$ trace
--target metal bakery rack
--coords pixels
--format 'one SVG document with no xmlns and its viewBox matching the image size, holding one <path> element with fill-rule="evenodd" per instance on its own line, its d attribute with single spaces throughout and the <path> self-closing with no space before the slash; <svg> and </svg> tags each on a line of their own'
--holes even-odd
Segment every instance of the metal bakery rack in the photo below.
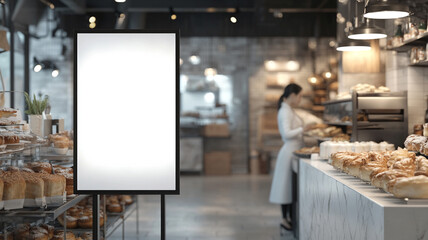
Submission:
<svg viewBox="0 0 428 240">
<path fill-rule="evenodd" d="M 64 230 L 64 239 L 66 239 L 66 232 L 70 231 L 77 234 L 85 232 L 89 232 L 93 229 L 66 229 L 66 214 L 67 210 L 74 206 L 82 200 L 90 196 L 88 195 L 72 195 L 67 197 L 66 202 L 58 206 L 50 206 L 43 208 L 26 208 L 10 210 L 0 210 L 0 231 L 7 232 L 7 230 L 21 223 L 29 223 L 37 225 L 43 223 L 52 223 L 54 220 L 56 224 L 51 224 L 57 229 Z M 54 153 L 51 148 L 47 144 L 41 143 L 34 144 L 26 143 L 22 147 L 8 151 L 0 152 L 0 166 L 21 166 L 24 162 L 39 161 L 47 161 L 52 164 L 73 166 L 73 156 L 71 150 L 66 154 L 62 155 Z M 102 236 L 106 239 L 112 235 L 115 231 L 121 227 L 122 233 L 122 239 L 125 239 L 125 222 L 132 214 L 136 214 L 137 235 L 138 234 L 139 218 L 138 208 L 139 210 L 138 199 L 136 196 L 132 196 L 134 202 L 127 206 L 123 206 L 123 211 L 119 213 L 110 213 L 106 211 L 107 217 L 107 222 L 100 230 Z M 64 217 L 64 226 L 55 221 L 59 216 Z M 6 234 L 3 239 L 7 239 Z M 103 209 L 106 209 L 105 204 Z"/>
</svg>

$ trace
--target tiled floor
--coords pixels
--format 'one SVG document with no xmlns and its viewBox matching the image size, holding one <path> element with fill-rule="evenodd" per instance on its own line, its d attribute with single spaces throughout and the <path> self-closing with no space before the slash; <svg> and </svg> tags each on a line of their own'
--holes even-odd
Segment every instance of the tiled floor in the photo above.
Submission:
<svg viewBox="0 0 428 240">
<path fill-rule="evenodd" d="M 288 232 L 281 238 L 279 233 L 280 209 L 278 205 L 273 205 L 268 202 L 271 180 L 269 176 L 234 175 L 223 177 L 189 176 L 181 176 L 181 194 L 177 196 L 166 196 L 166 238 L 172 240 L 230 240 L 234 239 L 239 240 L 273 240 L 294 239 L 292 233 Z M 160 196 L 139 196 L 140 212 L 139 236 L 136 232 L 136 214 L 132 215 L 125 223 L 125 239 L 160 239 Z M 122 233 L 119 228 L 109 239 L 120 239 Z"/>
</svg>

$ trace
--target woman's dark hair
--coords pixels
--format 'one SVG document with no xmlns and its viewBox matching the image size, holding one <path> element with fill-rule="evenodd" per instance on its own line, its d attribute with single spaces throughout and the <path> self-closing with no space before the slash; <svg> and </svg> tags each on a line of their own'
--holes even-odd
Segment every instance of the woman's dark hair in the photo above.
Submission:
<svg viewBox="0 0 428 240">
<path fill-rule="evenodd" d="M 278 101 L 278 107 L 277 109 L 279 110 L 284 99 L 288 98 L 292 93 L 296 94 L 296 95 L 300 93 L 302 89 L 302 87 L 297 84 L 293 83 L 291 83 L 286 86 L 283 93 L 280 97 Z"/>
</svg>

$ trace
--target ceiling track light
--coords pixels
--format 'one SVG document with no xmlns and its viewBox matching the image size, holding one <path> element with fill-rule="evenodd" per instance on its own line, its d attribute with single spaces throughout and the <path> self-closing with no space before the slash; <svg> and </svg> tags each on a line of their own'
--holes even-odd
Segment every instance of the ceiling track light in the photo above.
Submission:
<svg viewBox="0 0 428 240">
<path fill-rule="evenodd" d="M 38 61 L 36 57 L 33 57 L 34 68 L 33 66 L 34 73 L 35 72 L 40 72 L 43 68 L 42 64 Z"/>
<path fill-rule="evenodd" d="M 35 73 L 39 72 L 43 70 L 51 70 L 51 76 L 55 78 L 58 77 L 58 76 L 60 72 L 58 67 L 50 60 L 44 60 L 40 61 L 35 57 L 33 57 L 34 66 L 33 69 Z"/>
<path fill-rule="evenodd" d="M 370 44 L 368 42 L 362 41 L 346 41 L 344 42 L 339 44 L 337 48 L 335 49 L 338 51 L 346 52 L 347 51 L 367 51 L 371 50 Z"/>
<path fill-rule="evenodd" d="M 410 10 L 408 5 L 397 0 L 391 0 L 373 1 L 373 0 L 368 2 L 365 8 L 364 18 L 377 19 L 394 19 L 406 17 L 410 15 Z"/>
<path fill-rule="evenodd" d="M 174 21 L 177 19 L 177 15 L 174 11 L 172 7 L 169 8 L 170 18 L 173 22 Z"/>
<path fill-rule="evenodd" d="M 236 10 L 232 13 L 232 14 L 229 20 L 230 20 L 231 23 L 236 24 L 238 21 L 239 8 L 238 7 L 234 9 Z"/>
<path fill-rule="evenodd" d="M 348 36 L 349 39 L 358 40 L 364 40 L 379 39 L 386 38 L 387 36 L 386 31 L 383 29 L 379 28 L 374 25 L 373 20 L 367 19 L 365 20 L 367 21 L 360 26 L 352 30 Z"/>
</svg>

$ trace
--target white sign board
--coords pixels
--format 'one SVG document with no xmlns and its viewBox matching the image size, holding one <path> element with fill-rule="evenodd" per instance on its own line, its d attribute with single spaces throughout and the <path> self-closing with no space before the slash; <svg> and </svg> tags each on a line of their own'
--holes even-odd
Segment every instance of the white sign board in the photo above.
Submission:
<svg viewBox="0 0 428 240">
<path fill-rule="evenodd" d="M 178 194 L 178 161 L 178 97 L 177 91 L 178 67 L 178 34 L 174 32 L 112 31 L 108 32 L 89 31 L 75 33 L 75 87 L 74 91 L 75 137 L 74 163 L 75 167 L 75 185 L 77 193 L 106 193 L 110 192 L 151 193 L 165 193 Z"/>
</svg>

